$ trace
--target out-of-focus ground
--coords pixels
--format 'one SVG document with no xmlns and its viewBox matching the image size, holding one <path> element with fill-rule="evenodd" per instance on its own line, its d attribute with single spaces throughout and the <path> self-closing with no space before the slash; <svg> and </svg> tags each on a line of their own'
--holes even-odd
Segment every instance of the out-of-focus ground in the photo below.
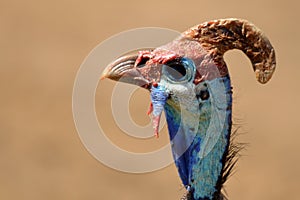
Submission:
<svg viewBox="0 0 300 200">
<path fill-rule="evenodd" d="M 120 199 L 125 200 L 179 199 L 183 192 L 174 164 L 157 172 L 139 175 L 122 173 L 106 167 L 93 158 L 83 146 L 76 131 L 72 116 L 72 88 L 77 71 L 86 56 L 97 44 L 114 34 L 136 27 L 155 26 L 173 29 L 181 32 L 193 25 L 212 19 L 230 17 L 246 18 L 264 31 L 276 49 L 278 67 L 272 80 L 266 85 L 261 85 L 256 82 L 250 63 L 240 51 L 228 52 L 225 57 L 231 73 L 235 90 L 235 117 L 242 120 L 245 134 L 240 137 L 240 141 L 248 141 L 250 145 L 239 162 L 236 173 L 230 178 L 226 185 L 227 192 L 231 200 L 280 200 L 285 199 L 294 200 L 299 199 L 300 169 L 299 105 L 300 99 L 299 86 L 300 82 L 299 53 L 300 39 L 299 14 L 299 2 L 290 0 L 282 1 L 198 1 L 115 1 L 69 1 L 65 0 L 43 1 L 30 0 L 26 1 L 7 1 L 1 0 L 0 5 L 0 156 L 0 199 L 11 200 L 63 200 L 67 199 L 80 200 Z M 167 134 L 165 130 L 160 140 L 150 139 L 142 141 L 129 139 L 119 131 L 110 115 L 110 98 L 99 98 L 110 95 L 114 83 L 106 79 L 98 86 L 96 98 L 97 114 L 106 129 L 112 133 L 109 137 L 122 148 L 139 151 L 147 150 L 168 142 Z M 149 120 L 145 113 L 149 102 L 149 97 L 145 91 L 139 90 L 135 95 L 137 101 L 131 101 L 131 114 L 138 124 L 146 124 Z"/>
</svg>

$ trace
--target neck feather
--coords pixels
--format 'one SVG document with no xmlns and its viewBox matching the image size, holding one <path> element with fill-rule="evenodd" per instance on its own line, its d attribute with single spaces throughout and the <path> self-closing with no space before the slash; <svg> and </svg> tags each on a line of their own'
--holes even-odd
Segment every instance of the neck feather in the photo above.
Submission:
<svg viewBox="0 0 300 200">
<path fill-rule="evenodd" d="M 171 102 L 167 102 L 165 109 L 172 149 L 173 156 L 181 179 L 183 183 L 191 194 L 192 199 L 198 200 L 211 199 L 221 199 L 220 193 L 224 179 L 223 181 L 224 168 L 229 145 L 231 129 L 232 97 L 229 77 L 223 77 L 206 82 L 210 96 L 208 100 L 202 100 L 198 97 L 197 102 L 183 108 L 177 109 L 181 106 L 176 106 Z M 195 113 L 195 108 L 200 112 Z"/>
</svg>

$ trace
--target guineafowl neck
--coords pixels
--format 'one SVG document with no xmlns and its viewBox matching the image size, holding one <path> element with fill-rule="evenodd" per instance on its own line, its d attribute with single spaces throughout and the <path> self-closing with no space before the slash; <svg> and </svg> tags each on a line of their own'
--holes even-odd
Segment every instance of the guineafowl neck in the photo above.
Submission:
<svg viewBox="0 0 300 200">
<path fill-rule="evenodd" d="M 214 200 L 221 199 L 220 193 L 224 179 L 223 177 L 230 137 L 231 127 L 231 109 L 232 97 L 229 77 L 224 77 L 208 82 L 208 87 L 210 94 L 210 98 L 204 101 L 198 100 L 196 105 L 190 104 L 183 109 L 179 109 L 171 103 L 167 103 L 165 109 L 174 160 L 182 182 L 190 193 L 190 199 L 201 200 Z M 215 91 L 215 81 L 221 82 L 224 88 L 220 91 Z M 197 105 L 198 113 L 191 113 L 194 109 Z"/>
</svg>

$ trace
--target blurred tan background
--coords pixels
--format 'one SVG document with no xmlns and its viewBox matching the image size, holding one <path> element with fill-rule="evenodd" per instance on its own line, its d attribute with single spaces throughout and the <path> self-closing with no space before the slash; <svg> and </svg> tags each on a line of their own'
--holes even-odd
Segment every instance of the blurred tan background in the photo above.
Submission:
<svg viewBox="0 0 300 200">
<path fill-rule="evenodd" d="M 276 49 L 278 66 L 273 79 L 266 85 L 260 85 L 256 81 L 248 60 L 240 51 L 233 51 L 226 54 L 226 59 L 231 71 L 235 92 L 234 116 L 242 121 L 244 134 L 240 137 L 240 141 L 248 141 L 250 145 L 239 162 L 236 173 L 227 181 L 226 190 L 231 200 L 266 200 L 299 199 L 300 169 L 299 103 L 300 99 L 299 89 L 300 77 L 299 59 L 300 33 L 299 22 L 300 18 L 299 5 L 296 0 L 276 1 L 269 0 L 265 1 L 254 0 L 250 1 L 203 1 L 197 0 L 177 1 L 115 1 L 69 1 L 65 0 L 43 1 L 32 0 L 24 1 L 10 1 L 0 0 L 0 7 L 0 146 L 0 200 L 40 200 L 98 200 L 102 199 L 117 200 L 126 200 L 179 199 L 183 191 L 174 165 L 153 173 L 140 175 L 123 173 L 107 168 L 92 157 L 81 143 L 73 122 L 71 105 L 73 83 L 78 69 L 86 56 L 97 44 L 114 34 L 136 27 L 153 26 L 170 28 L 181 32 L 193 25 L 212 19 L 230 17 L 244 18 L 254 23 L 264 31 Z M 109 95 L 114 85 L 111 81 L 105 80 L 99 85 L 96 96 L 98 117 L 102 120 L 104 128 L 111 130 L 110 138 L 121 147 L 133 151 L 151 150 L 167 142 L 167 132 L 163 131 L 161 139 L 135 140 L 126 136 L 116 127 L 110 114 L 110 102 Z M 145 114 L 149 101 L 146 91 L 140 90 L 135 93 L 135 99 L 131 101 L 130 110 L 133 118 L 141 125 L 148 123 L 149 119 Z M 105 98 L 99 99 L 100 92 Z"/>
</svg>

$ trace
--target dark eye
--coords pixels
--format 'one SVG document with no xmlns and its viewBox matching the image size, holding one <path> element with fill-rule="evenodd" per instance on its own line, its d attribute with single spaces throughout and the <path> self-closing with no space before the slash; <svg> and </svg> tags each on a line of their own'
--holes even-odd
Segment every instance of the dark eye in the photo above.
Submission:
<svg viewBox="0 0 300 200">
<path fill-rule="evenodd" d="M 186 74 L 186 69 L 184 65 L 178 61 L 177 61 L 167 64 L 166 71 L 170 77 L 171 76 L 174 80 L 179 80 L 185 76 Z"/>
<path fill-rule="evenodd" d="M 172 82 L 177 83 L 185 81 L 189 81 L 194 76 L 195 70 L 194 62 L 191 60 L 187 58 L 178 58 L 176 59 L 171 61 L 167 63 L 163 66 L 163 74 L 168 80 Z"/>
</svg>

